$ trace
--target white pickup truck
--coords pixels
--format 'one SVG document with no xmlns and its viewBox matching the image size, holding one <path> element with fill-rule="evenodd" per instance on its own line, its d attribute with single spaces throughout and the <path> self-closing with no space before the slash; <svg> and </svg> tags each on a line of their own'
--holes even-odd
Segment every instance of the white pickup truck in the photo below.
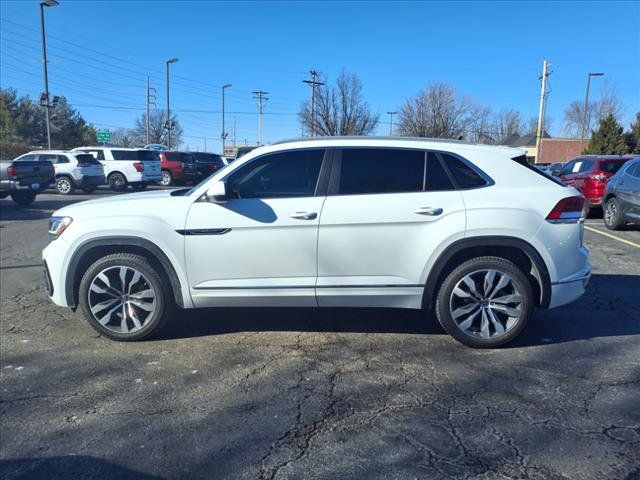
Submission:
<svg viewBox="0 0 640 480">
<path fill-rule="evenodd" d="M 71 150 L 77 152 L 83 152 L 91 154 L 103 165 L 107 183 L 113 191 L 124 191 L 129 185 L 135 190 L 144 190 L 148 184 L 162 181 L 162 173 L 159 159 L 153 152 L 148 150 L 127 148 L 95 146 L 96 147 L 79 147 Z"/>
</svg>

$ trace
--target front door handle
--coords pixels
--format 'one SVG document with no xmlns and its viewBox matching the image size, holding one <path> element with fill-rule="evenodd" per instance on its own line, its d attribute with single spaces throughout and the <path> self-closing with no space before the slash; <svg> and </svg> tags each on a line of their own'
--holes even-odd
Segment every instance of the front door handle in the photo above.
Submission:
<svg viewBox="0 0 640 480">
<path fill-rule="evenodd" d="M 311 220 L 316 218 L 317 217 L 317 213 L 315 212 L 311 212 L 301 211 L 299 212 L 294 212 L 289 215 L 290 218 L 297 219 Z"/>
<path fill-rule="evenodd" d="M 441 208 L 424 207 L 420 207 L 414 211 L 414 213 L 423 215 L 436 216 L 440 215 L 443 213 L 443 209 Z"/>
</svg>

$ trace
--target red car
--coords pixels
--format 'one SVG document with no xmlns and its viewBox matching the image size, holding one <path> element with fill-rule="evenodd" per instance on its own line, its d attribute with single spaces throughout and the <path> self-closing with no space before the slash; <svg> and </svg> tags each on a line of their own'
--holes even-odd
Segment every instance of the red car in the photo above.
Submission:
<svg viewBox="0 0 640 480">
<path fill-rule="evenodd" d="M 194 180 L 197 174 L 195 159 L 192 154 L 183 152 L 169 151 L 159 151 L 157 153 L 160 159 L 162 174 L 162 179 L 160 183 L 164 186 L 169 186 L 175 183 L 182 183 Z"/>
<path fill-rule="evenodd" d="M 621 167 L 624 163 L 634 158 L 630 156 L 604 155 L 584 155 L 568 162 L 559 174 L 559 178 L 568 185 L 572 186 L 581 192 L 584 196 L 586 200 L 585 205 L 585 209 L 589 210 L 601 207 L 605 188 L 608 181 Z"/>
</svg>

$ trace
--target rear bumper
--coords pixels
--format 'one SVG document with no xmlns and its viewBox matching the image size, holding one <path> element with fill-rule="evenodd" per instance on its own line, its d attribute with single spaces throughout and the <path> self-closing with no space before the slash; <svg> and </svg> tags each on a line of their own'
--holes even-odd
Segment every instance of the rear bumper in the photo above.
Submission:
<svg viewBox="0 0 640 480">
<path fill-rule="evenodd" d="M 11 192 L 16 191 L 22 191 L 29 190 L 38 192 L 43 190 L 47 188 L 53 181 L 53 179 L 50 180 L 45 180 L 35 181 L 31 183 L 22 182 L 14 180 L 4 181 L 3 182 L 2 190 Z"/>
<path fill-rule="evenodd" d="M 84 176 L 77 180 L 76 182 L 79 187 L 90 187 L 102 185 L 106 183 L 106 179 L 104 175 L 99 176 Z"/>
<path fill-rule="evenodd" d="M 587 263 L 582 269 L 575 273 L 556 282 L 553 282 L 551 288 L 551 300 L 548 308 L 553 308 L 571 303 L 583 295 L 585 291 L 591 276 L 591 265 Z"/>
</svg>

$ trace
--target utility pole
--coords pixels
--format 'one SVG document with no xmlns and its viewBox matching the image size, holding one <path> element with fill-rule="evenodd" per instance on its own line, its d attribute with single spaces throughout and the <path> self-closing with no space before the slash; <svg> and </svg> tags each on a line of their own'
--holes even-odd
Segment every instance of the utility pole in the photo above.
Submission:
<svg viewBox="0 0 640 480">
<path fill-rule="evenodd" d="M 546 90 L 546 84 L 547 78 L 550 73 L 548 71 L 549 64 L 545 58 L 543 65 L 543 70 L 541 78 L 541 89 L 538 120 L 536 136 L 536 150 L 535 163 L 540 163 L 541 156 L 542 138 L 544 125 L 543 124 L 543 120 L 545 109 L 545 102 L 547 93 Z"/>
<path fill-rule="evenodd" d="M 233 145 L 235 148 L 236 144 L 236 116 L 234 116 L 233 123 Z"/>
<path fill-rule="evenodd" d="M 584 142 L 589 123 L 589 117 L 588 112 L 589 108 L 588 103 L 590 87 L 590 83 L 591 77 L 596 76 L 602 76 L 605 74 L 601 72 L 589 72 L 587 78 L 587 83 L 585 101 L 583 114 L 583 118 L 581 132 L 581 144 L 580 142 L 581 149 L 581 153 L 584 149 Z"/>
<path fill-rule="evenodd" d="M 44 106 L 46 114 L 46 125 L 47 143 L 48 149 L 51 149 L 50 118 L 50 104 L 48 82 L 48 72 L 46 48 L 46 41 L 44 17 L 44 7 L 53 7 L 59 5 L 58 0 L 45 0 L 40 3 L 40 15 L 41 31 L 42 45 L 43 59 L 44 81 L 44 86 L 45 90 L 44 95 L 46 102 Z"/>
<path fill-rule="evenodd" d="M 390 121 L 389 136 L 393 136 L 393 115 L 397 114 L 397 111 L 391 111 L 386 113 L 390 115 Z"/>
<path fill-rule="evenodd" d="M 225 127 L 225 89 L 226 89 L 232 86 L 231 84 L 226 84 L 222 86 L 222 131 L 221 135 L 222 143 L 222 155 L 224 155 L 226 139 L 228 135 L 226 132 Z"/>
<path fill-rule="evenodd" d="M 314 70 L 310 70 L 311 80 L 303 80 L 303 84 L 304 83 L 311 85 L 312 89 L 311 114 L 311 129 L 310 136 L 315 136 L 316 130 L 316 118 L 315 114 L 316 94 L 316 86 L 326 85 L 322 82 L 317 82 L 318 73 Z"/>
<path fill-rule="evenodd" d="M 207 152 L 206 139 L 206 137 L 203 137 L 204 141 L 204 152 Z"/>
<path fill-rule="evenodd" d="M 265 96 L 269 93 L 264 91 L 258 90 L 260 91 L 253 91 L 254 98 L 258 100 L 258 145 L 262 145 L 262 117 L 263 109 L 262 102 L 269 99 Z"/>
<path fill-rule="evenodd" d="M 151 143 L 150 138 L 150 106 L 153 102 L 154 107 L 156 107 L 156 91 L 154 87 L 150 87 L 150 83 L 149 76 L 147 76 L 146 89 L 146 144 L 148 145 Z M 151 94 L 151 92 L 152 91 L 155 93 Z M 153 98 L 153 100 L 150 99 Z"/>
</svg>

